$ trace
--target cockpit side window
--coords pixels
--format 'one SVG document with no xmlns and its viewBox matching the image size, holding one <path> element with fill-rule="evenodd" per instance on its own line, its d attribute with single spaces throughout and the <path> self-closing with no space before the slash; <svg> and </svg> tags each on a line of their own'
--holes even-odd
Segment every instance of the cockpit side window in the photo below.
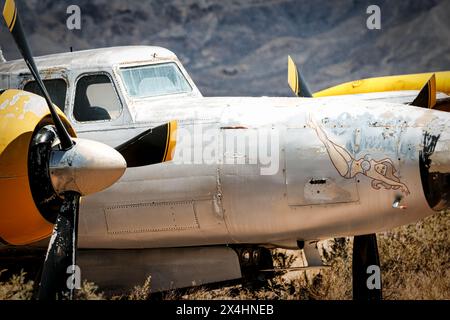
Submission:
<svg viewBox="0 0 450 320">
<path fill-rule="evenodd" d="M 75 119 L 80 122 L 113 120 L 119 117 L 122 107 L 119 98 L 111 80 L 106 74 L 91 74 L 83 76 L 77 81 L 73 114 Z"/>
<path fill-rule="evenodd" d="M 45 86 L 51 98 L 53 103 L 57 105 L 64 113 L 66 100 L 67 90 L 67 83 L 62 79 L 50 79 L 46 80 L 43 80 Z M 42 96 L 42 94 L 38 86 L 36 81 L 30 81 L 25 84 L 23 89 L 26 91 Z"/>
</svg>

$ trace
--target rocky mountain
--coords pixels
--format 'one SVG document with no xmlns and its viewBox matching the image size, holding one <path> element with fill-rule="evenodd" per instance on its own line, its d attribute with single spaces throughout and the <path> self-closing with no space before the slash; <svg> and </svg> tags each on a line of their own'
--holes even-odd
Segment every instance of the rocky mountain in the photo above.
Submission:
<svg viewBox="0 0 450 320">
<path fill-rule="evenodd" d="M 291 95 L 286 82 L 287 54 L 291 55 L 300 66 L 311 88 L 316 90 L 346 81 L 365 77 L 450 69 L 450 0 L 405 0 L 401 1 L 375 0 L 196 0 L 78 0 L 35 0 L 17 1 L 34 53 L 38 55 L 68 51 L 70 47 L 79 50 L 116 45 L 157 45 L 169 48 L 177 54 L 194 79 L 204 95 L 255 95 Z M 0 44 L 7 59 L 16 59 L 19 55 L 5 26 L 0 28 Z M 68 30 L 66 26 L 67 6 L 77 4 L 81 9 L 81 30 Z M 381 30 L 369 30 L 366 26 L 367 15 L 366 10 L 370 4 L 377 4 L 381 10 Z"/>
</svg>

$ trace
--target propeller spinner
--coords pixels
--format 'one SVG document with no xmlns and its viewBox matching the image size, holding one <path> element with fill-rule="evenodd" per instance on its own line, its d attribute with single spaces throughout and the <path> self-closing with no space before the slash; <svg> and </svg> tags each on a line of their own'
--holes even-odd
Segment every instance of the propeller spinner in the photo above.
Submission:
<svg viewBox="0 0 450 320">
<path fill-rule="evenodd" d="M 74 286 L 65 286 L 66 271 L 73 268 L 76 264 L 77 228 L 79 201 L 81 195 L 85 195 L 102 190 L 110 186 L 122 176 L 126 168 L 126 160 L 114 149 L 100 143 L 81 139 L 72 139 L 57 113 L 55 108 L 39 74 L 30 49 L 26 39 L 18 11 L 14 0 L 7 0 L 4 7 L 3 14 L 6 23 L 30 71 L 38 85 L 49 109 L 56 133 L 53 137 L 57 142 L 58 147 L 52 149 L 50 153 L 50 172 L 51 182 L 55 191 L 63 200 L 58 214 L 49 245 L 43 269 L 39 293 L 39 299 L 48 299 L 61 298 L 63 294 L 68 294 L 69 298 L 73 297 Z M 33 141 L 36 144 L 49 142 L 41 135 L 37 135 L 38 139 Z"/>
</svg>

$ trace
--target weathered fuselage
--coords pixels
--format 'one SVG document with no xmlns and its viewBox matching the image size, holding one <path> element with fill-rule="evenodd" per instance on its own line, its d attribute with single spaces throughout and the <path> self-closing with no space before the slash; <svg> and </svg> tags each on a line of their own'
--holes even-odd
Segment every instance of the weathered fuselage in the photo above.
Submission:
<svg viewBox="0 0 450 320">
<path fill-rule="evenodd" d="M 322 98 L 284 98 L 280 97 L 236 98 L 204 98 L 175 55 L 165 48 L 141 46 L 107 48 L 59 54 L 36 58 L 36 64 L 50 93 L 79 137 L 99 141 L 115 147 L 151 128 L 173 120 L 177 120 L 176 147 L 172 162 L 136 168 L 128 168 L 122 178 L 107 190 L 81 198 L 78 245 L 79 261 L 85 278 L 102 286 L 128 288 L 141 284 L 151 274 L 153 291 L 171 289 L 234 279 L 274 267 L 268 247 L 303 248 L 308 267 L 322 265 L 315 240 L 380 232 L 418 220 L 450 204 L 450 113 L 406 105 L 417 97 L 417 92 L 405 91 Z M 27 152 L 28 142 L 22 145 L 20 161 L 10 162 L 22 170 L 22 186 L 27 192 L 20 193 L 20 206 L 15 201 L 6 207 L 21 211 L 21 215 L 13 214 L 19 231 L 23 219 L 32 216 L 42 220 L 47 212 L 40 210 L 28 189 Z M 0 89 L 14 88 L 39 93 L 23 60 L 0 63 Z M 35 239 L 50 236 L 51 225 L 45 220 L 45 230 Z M 437 94 L 442 101 L 449 99 L 446 92 Z M 47 247 L 45 240 L 32 245 Z"/>
<path fill-rule="evenodd" d="M 450 120 L 448 113 L 383 102 L 369 102 L 346 98 L 302 99 L 298 98 L 200 98 L 142 100 L 133 106 L 134 127 L 78 133 L 80 137 L 98 140 L 114 146 L 149 127 L 174 119 L 178 119 L 177 147 L 173 162 L 153 166 L 129 169 L 119 182 L 104 192 L 83 198 L 80 211 L 79 243 L 81 248 L 145 248 L 191 246 L 239 243 L 255 243 L 289 247 L 295 246 L 297 240 L 310 240 L 379 232 L 412 222 L 433 213 L 425 197 L 420 172 L 420 157 L 427 143 L 424 136 L 435 137 L 435 152 L 448 155 L 450 138 L 449 130 Z M 341 165 L 346 163 L 349 167 L 346 173 Z"/>
<path fill-rule="evenodd" d="M 58 81 L 62 91 L 55 95 L 79 137 L 100 141 L 115 147 L 147 129 L 172 120 L 178 120 L 177 146 L 172 162 L 138 168 L 129 168 L 119 182 L 103 192 L 83 198 L 81 203 L 79 240 L 80 248 L 159 248 L 241 243 L 296 247 L 298 240 L 314 240 L 338 236 L 364 234 L 382 231 L 418 220 L 447 204 L 440 197 L 448 199 L 448 181 L 449 166 L 450 118 L 449 113 L 405 105 L 418 93 L 401 92 L 395 96 L 358 96 L 319 98 L 204 98 L 175 55 L 164 48 L 140 46 L 107 48 L 60 54 L 37 58 L 36 62 L 45 82 Z M 136 98 L 129 89 L 123 71 L 138 66 L 156 66 L 173 63 L 189 84 L 191 91 L 180 94 L 163 94 L 149 98 Z M 112 85 L 104 95 L 116 96 L 118 109 L 110 114 L 111 119 L 85 121 L 76 116 L 77 89 L 82 88 L 85 75 L 105 77 Z M 0 64 L 0 88 L 26 89 L 31 78 L 23 61 L 17 60 Z M 133 88 L 148 90 L 153 87 L 140 85 Z"/>
</svg>

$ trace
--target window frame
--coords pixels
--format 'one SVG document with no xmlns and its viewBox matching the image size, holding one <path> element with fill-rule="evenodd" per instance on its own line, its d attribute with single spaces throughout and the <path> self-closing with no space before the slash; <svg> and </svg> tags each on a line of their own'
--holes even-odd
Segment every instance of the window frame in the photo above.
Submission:
<svg viewBox="0 0 450 320">
<path fill-rule="evenodd" d="M 61 77 L 48 77 L 50 78 L 42 79 L 42 80 L 45 86 L 45 81 L 58 80 L 63 80 L 66 85 L 66 89 L 64 111 L 62 111 L 60 106 L 57 105 L 60 110 L 68 117 L 68 113 L 71 113 L 68 103 L 70 100 L 70 88 L 69 83 L 65 78 Z M 28 78 L 30 79 L 25 79 L 21 84 L 21 90 L 26 91 L 25 88 L 26 85 L 32 82 L 38 82 L 33 78 Z"/>
<path fill-rule="evenodd" d="M 124 104 L 122 100 L 113 77 L 108 71 L 88 71 L 90 72 L 85 72 L 78 74 L 74 82 L 74 87 L 73 92 L 71 109 L 70 113 L 70 117 L 74 123 L 82 125 L 90 124 L 95 123 L 110 123 L 119 120 L 123 116 L 124 110 Z M 86 121 L 80 121 L 76 119 L 74 114 L 75 108 L 75 103 L 78 83 L 81 78 L 88 76 L 94 76 L 97 75 L 106 75 L 109 79 L 113 88 L 113 89 L 116 94 L 120 107 L 119 113 L 117 117 L 113 119 L 98 120 Z"/>
</svg>

